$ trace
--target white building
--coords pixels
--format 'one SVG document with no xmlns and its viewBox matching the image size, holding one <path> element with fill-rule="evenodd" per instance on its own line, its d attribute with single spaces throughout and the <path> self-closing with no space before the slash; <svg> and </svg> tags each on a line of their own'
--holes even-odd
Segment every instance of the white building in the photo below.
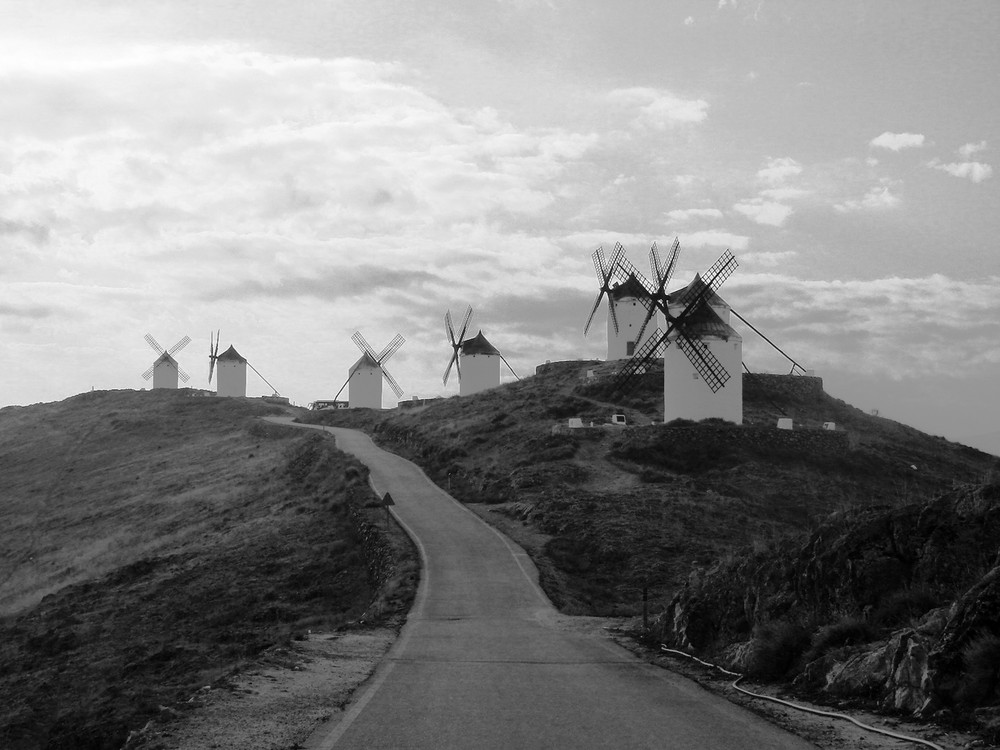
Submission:
<svg viewBox="0 0 1000 750">
<path fill-rule="evenodd" d="M 247 380 L 247 360 L 240 355 L 231 344 L 227 350 L 217 357 L 216 363 L 217 367 L 217 395 L 225 397 L 245 397 Z"/>
<path fill-rule="evenodd" d="M 348 385 L 349 391 L 349 408 L 363 408 L 382 409 L 382 370 L 379 363 L 366 351 L 350 369 Z"/>
<path fill-rule="evenodd" d="M 617 331 L 609 313 L 607 324 L 608 342 L 607 361 L 628 358 L 634 354 L 635 350 L 648 340 L 659 325 L 660 315 L 655 313 L 643 333 L 642 341 L 637 340 L 639 330 L 648 312 L 651 296 L 634 275 L 630 275 L 626 280 L 611 289 L 609 295 L 613 304 L 618 325 Z"/>
<path fill-rule="evenodd" d="M 153 376 L 153 389 L 166 388 L 174 389 L 178 388 L 178 363 L 170 354 L 164 351 L 154 363 Z"/>
<path fill-rule="evenodd" d="M 724 386 L 714 392 L 685 353 L 676 345 L 681 331 L 675 328 L 668 337 L 669 344 L 664 353 L 664 423 L 680 418 L 696 421 L 714 417 L 741 425 L 743 420 L 742 385 L 742 338 L 730 325 L 730 308 L 724 300 L 713 292 L 709 292 L 701 305 L 684 318 L 683 330 L 688 336 L 705 344 L 729 375 Z M 668 295 L 668 308 L 671 315 L 679 315 L 685 307 L 681 302 L 690 287 L 700 281 L 697 277 L 689 286 Z"/>
<path fill-rule="evenodd" d="M 460 363 L 460 396 L 466 396 L 499 386 L 501 371 L 501 356 L 499 351 L 488 341 L 480 330 L 477 336 L 462 342 L 459 353 Z"/>
</svg>

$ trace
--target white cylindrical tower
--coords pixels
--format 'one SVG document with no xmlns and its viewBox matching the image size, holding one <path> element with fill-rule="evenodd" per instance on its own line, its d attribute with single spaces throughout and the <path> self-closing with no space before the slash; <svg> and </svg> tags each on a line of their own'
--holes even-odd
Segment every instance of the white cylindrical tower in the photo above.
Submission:
<svg viewBox="0 0 1000 750">
<path fill-rule="evenodd" d="M 377 361 L 366 352 L 351 368 L 349 372 L 349 408 L 363 408 L 382 409 L 382 370 Z"/>
<path fill-rule="evenodd" d="M 664 353 L 664 423 L 680 418 L 698 421 L 708 418 L 718 418 L 742 425 L 743 417 L 742 390 L 742 338 L 728 323 L 730 316 L 729 307 L 715 292 L 709 292 L 699 306 L 684 317 L 681 327 L 689 337 L 705 345 L 729 375 L 724 385 L 714 392 L 692 362 L 677 344 L 682 329 L 676 328 L 668 338 L 668 345 Z M 668 310 L 676 316 L 685 309 L 682 301 L 691 286 L 668 295 Z"/>
<path fill-rule="evenodd" d="M 153 389 L 166 388 L 170 388 L 174 389 L 178 388 L 178 365 L 175 359 L 169 353 L 165 352 L 154 362 L 153 379 Z"/>
<path fill-rule="evenodd" d="M 642 341 L 638 341 L 638 333 L 648 311 L 650 302 L 650 295 L 634 275 L 630 275 L 627 280 L 612 288 L 610 294 L 618 325 L 617 332 L 610 314 L 607 322 L 608 344 L 607 361 L 631 357 L 638 348 L 649 339 L 659 325 L 660 315 L 656 312 L 643 333 Z"/>
<path fill-rule="evenodd" d="M 488 341 L 480 330 L 476 337 L 467 340 L 462 343 L 459 354 L 461 375 L 460 380 L 460 396 L 467 396 L 485 390 L 496 387 L 500 384 L 501 360 L 500 352 Z"/>
<path fill-rule="evenodd" d="M 233 346 L 231 346 L 217 358 L 217 395 L 224 397 L 246 397 L 247 367 L 247 360 L 240 355 Z"/>
</svg>

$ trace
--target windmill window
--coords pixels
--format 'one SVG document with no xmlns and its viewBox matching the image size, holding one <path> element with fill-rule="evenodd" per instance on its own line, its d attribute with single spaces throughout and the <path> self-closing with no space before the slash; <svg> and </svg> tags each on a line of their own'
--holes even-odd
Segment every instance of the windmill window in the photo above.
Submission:
<svg viewBox="0 0 1000 750">
<path fill-rule="evenodd" d="M 692 379 L 695 380 L 699 379 L 699 376 L 697 372 L 693 372 L 692 375 Z"/>
<path fill-rule="evenodd" d="M 635 347 L 635 341 L 626 341 L 626 355 L 631 357 L 634 353 Z"/>
</svg>

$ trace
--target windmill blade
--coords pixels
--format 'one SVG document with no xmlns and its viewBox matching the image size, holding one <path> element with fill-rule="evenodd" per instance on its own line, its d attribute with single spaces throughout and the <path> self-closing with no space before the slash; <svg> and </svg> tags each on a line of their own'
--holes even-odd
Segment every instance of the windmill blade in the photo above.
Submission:
<svg viewBox="0 0 1000 750">
<path fill-rule="evenodd" d="M 609 310 L 609 317 L 617 334 L 619 327 L 614 308 L 614 304 L 610 294 L 611 289 L 610 282 L 615 273 L 616 266 L 624 256 L 624 248 L 620 243 L 616 243 L 615 249 L 609 263 L 604 254 L 603 247 L 599 246 L 592 254 L 592 258 L 599 283 L 599 294 L 584 329 L 584 336 L 588 331 L 595 313 L 600 304 L 602 296 L 606 296 Z"/>
<path fill-rule="evenodd" d="M 347 386 L 350 380 L 350 376 L 338 391 L 333 400 L 336 401 L 339 397 L 340 395 Z"/>
<path fill-rule="evenodd" d="M 404 337 L 398 334 L 397 334 L 395 338 L 388 344 L 376 358 L 376 362 L 383 363 L 392 357 L 399 349 L 405 341 Z"/>
<path fill-rule="evenodd" d="M 352 335 L 352 339 L 358 348 L 364 353 L 366 353 L 374 359 L 377 359 L 374 351 L 358 330 Z"/>
<path fill-rule="evenodd" d="M 638 330 L 635 341 L 642 341 L 645 330 L 658 309 L 657 302 L 654 298 L 650 298 L 646 307 L 646 314 L 642 323 Z"/>
<path fill-rule="evenodd" d="M 473 317 L 473 309 L 471 305 L 467 309 L 463 321 L 458 338 L 457 343 L 460 345 L 465 339 L 465 335 L 468 329 L 470 323 Z"/>
<path fill-rule="evenodd" d="M 403 391 L 395 380 L 384 367 L 380 367 L 383 377 L 395 393 L 397 398 L 401 398 L 403 394 Z"/>
<path fill-rule="evenodd" d="M 190 375 L 183 370 L 178 364 L 176 368 L 178 375 L 182 382 L 188 382 L 190 379 Z"/>
<path fill-rule="evenodd" d="M 165 350 L 149 333 L 146 333 L 144 338 L 149 346 L 155 351 L 159 354 L 163 354 Z"/>
<path fill-rule="evenodd" d="M 455 365 L 460 380 L 461 376 L 458 361 L 458 348 L 456 347 L 443 376 L 443 385 L 447 385 L 451 370 L 453 365 Z"/>
<path fill-rule="evenodd" d="M 676 341 L 678 347 L 686 356 L 703 380 L 714 393 L 718 392 L 730 378 L 730 374 L 709 348 L 702 340 L 690 337 L 682 329 Z"/>
<path fill-rule="evenodd" d="M 211 384 L 215 366 L 218 355 L 219 340 L 221 339 L 221 331 L 217 331 L 214 335 L 210 330 L 210 367 L 208 379 L 209 384 Z"/>
<path fill-rule="evenodd" d="M 617 373 L 611 384 L 611 392 L 628 390 L 628 386 L 633 385 L 635 376 L 655 359 L 659 357 L 665 346 L 669 345 L 667 338 L 667 333 L 662 332 L 657 328 L 644 344 L 637 349 L 634 354 Z"/>
<path fill-rule="evenodd" d="M 656 289 L 653 285 L 627 258 L 623 257 L 618 262 L 615 267 L 615 275 L 619 282 L 626 282 L 630 276 L 633 276 L 648 293 L 652 295 Z"/>
<path fill-rule="evenodd" d="M 727 250 L 705 274 L 710 279 L 706 282 L 702 279 L 691 287 L 680 301 L 685 306 L 681 316 L 685 315 L 699 303 L 710 292 L 716 291 L 722 284 L 735 270 L 738 264 L 731 251 Z"/>
<path fill-rule="evenodd" d="M 211 384 L 214 372 L 215 362 L 216 362 L 215 358 L 210 358 L 210 367 L 208 379 L 208 383 Z"/>
<path fill-rule="evenodd" d="M 172 355 L 182 350 L 191 342 L 191 338 L 186 335 L 181 339 L 168 351 L 168 354 Z"/>
<path fill-rule="evenodd" d="M 502 354 L 500 354 L 500 358 L 507 367 L 510 372 L 514 375 L 517 380 L 520 380 L 520 378 L 517 374 L 512 368 Z"/>
<path fill-rule="evenodd" d="M 146 371 L 142 373 L 142 378 L 147 381 L 151 379 L 153 375 L 155 368 L 155 363 L 149 367 Z"/>
<path fill-rule="evenodd" d="M 457 345 L 454 334 L 454 330 L 450 313 L 450 310 L 447 310 L 444 317 L 445 325 L 445 330 L 446 336 L 453 347 Z"/>
<path fill-rule="evenodd" d="M 672 279 L 680 253 L 680 246 L 679 239 L 675 238 L 670 250 L 666 267 L 663 271 L 664 286 Z"/>
<path fill-rule="evenodd" d="M 602 289 L 598 294 L 585 326 L 584 331 L 584 335 L 586 336 L 593 319 L 601 303 L 604 292 Z M 615 319 L 615 328 L 617 332 L 617 322 Z"/>
</svg>

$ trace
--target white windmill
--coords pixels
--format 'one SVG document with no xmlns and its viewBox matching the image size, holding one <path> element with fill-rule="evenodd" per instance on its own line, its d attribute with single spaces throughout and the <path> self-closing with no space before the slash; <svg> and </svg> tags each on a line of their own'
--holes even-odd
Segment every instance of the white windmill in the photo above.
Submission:
<svg viewBox="0 0 1000 750">
<path fill-rule="evenodd" d="M 617 242 L 609 262 L 601 246 L 591 255 L 599 283 L 599 292 L 584 329 L 586 335 L 603 297 L 606 296 L 608 307 L 607 330 L 607 361 L 630 357 L 652 336 L 652 329 L 643 336 L 644 322 L 651 310 L 655 310 L 652 300 L 653 289 L 647 280 L 625 257 L 625 248 Z"/>
<path fill-rule="evenodd" d="M 257 374 L 265 384 L 272 389 L 274 397 L 279 395 L 277 391 L 256 369 L 247 359 L 240 355 L 232 344 L 223 354 L 218 354 L 220 335 L 218 331 L 213 335 L 210 331 L 210 360 L 209 383 L 211 383 L 213 372 L 217 369 L 216 383 L 217 387 L 217 395 L 223 397 L 245 397 L 247 390 L 247 366 Z"/>
<path fill-rule="evenodd" d="M 651 293 L 652 305 L 640 330 L 641 338 L 657 309 L 666 317 L 666 331 L 656 329 L 619 371 L 612 385 L 612 390 L 624 389 L 656 358 L 662 356 L 664 361 L 664 422 L 682 418 L 697 420 L 714 417 L 742 424 L 742 338 L 729 324 L 729 307 L 716 292 L 738 265 L 731 252 L 727 250 L 706 274 L 707 282 L 698 274 L 691 283 L 672 293 L 666 292 L 679 252 L 679 244 L 675 240 L 667 264 L 661 263 L 655 244 L 649 255 L 656 286 Z"/>
<path fill-rule="evenodd" d="M 494 347 L 483 335 L 482 330 L 474 337 L 466 340 L 465 335 L 473 315 L 473 310 L 470 305 L 467 310 L 459 333 L 456 338 L 449 309 L 445 315 L 445 331 L 453 352 L 442 381 L 446 386 L 453 364 L 456 368 L 459 381 L 459 396 L 466 396 L 499 386 L 501 379 L 501 363 L 506 366 L 515 377 L 519 379 L 499 350 Z"/>
<path fill-rule="evenodd" d="M 153 389 L 166 388 L 176 389 L 178 385 L 178 378 L 185 383 L 191 378 L 179 365 L 173 356 L 189 344 L 191 340 L 189 336 L 185 336 L 167 351 L 151 336 L 148 332 L 144 337 L 147 343 L 159 356 L 147 370 L 141 374 L 145 381 L 153 379 Z"/>
<path fill-rule="evenodd" d="M 337 393 L 334 400 L 338 398 L 343 389 L 349 386 L 349 408 L 363 408 L 382 409 L 382 381 L 385 380 L 399 399 L 404 392 L 385 368 L 385 362 L 395 354 L 406 340 L 399 334 L 377 355 L 359 331 L 355 332 L 351 338 L 362 353 L 361 358 L 350 367 L 348 379 Z"/>
</svg>

